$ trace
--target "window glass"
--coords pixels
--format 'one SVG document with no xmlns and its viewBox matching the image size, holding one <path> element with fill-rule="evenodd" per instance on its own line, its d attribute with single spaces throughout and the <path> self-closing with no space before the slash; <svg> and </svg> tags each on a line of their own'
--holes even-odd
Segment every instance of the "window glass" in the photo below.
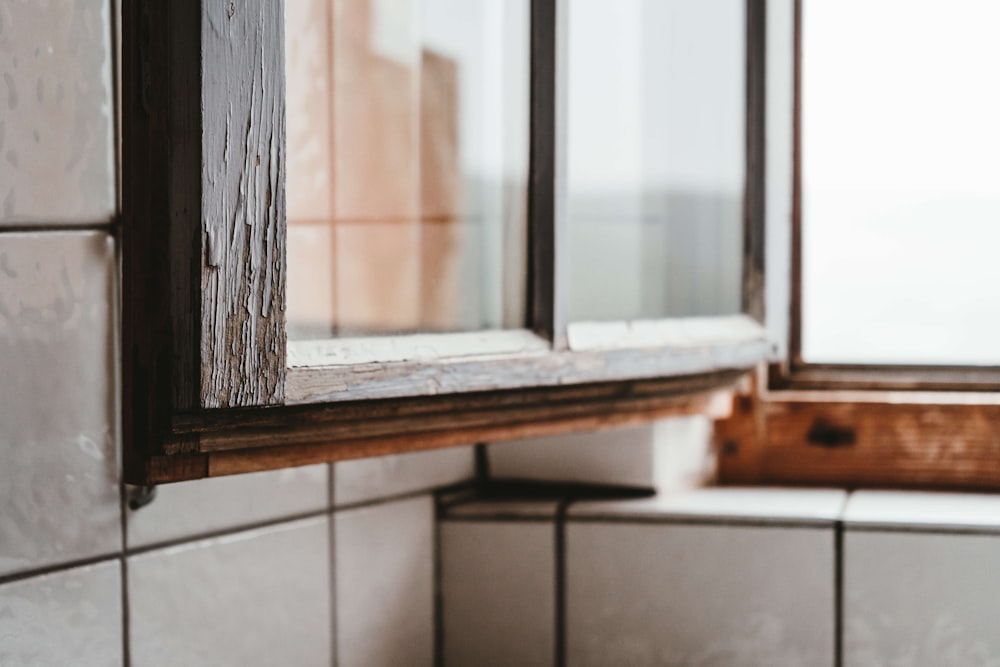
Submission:
<svg viewBox="0 0 1000 667">
<path fill-rule="evenodd" d="M 1000 196 L 1000 88 L 994 83 L 1000 56 L 1000 4 L 992 0 L 840 0 L 803 3 L 801 93 L 803 281 L 802 323 L 803 357 L 809 362 L 897 364 L 1000 364 Z"/>
<path fill-rule="evenodd" d="M 741 313 L 742 232 L 745 149 L 745 2 L 738 0 L 695 2 L 688 0 L 573 0 L 569 2 L 568 125 L 568 207 L 571 320 L 599 320 Z"/>
<path fill-rule="evenodd" d="M 291 340 L 337 336 L 473 330 L 522 326 L 524 317 L 528 132 L 528 0 L 286 0 L 288 184 L 288 329 Z"/>
</svg>

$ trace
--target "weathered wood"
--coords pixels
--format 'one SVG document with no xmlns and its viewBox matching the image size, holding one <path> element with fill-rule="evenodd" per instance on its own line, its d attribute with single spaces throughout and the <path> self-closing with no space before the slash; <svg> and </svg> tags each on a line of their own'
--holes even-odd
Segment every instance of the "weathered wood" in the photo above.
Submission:
<svg viewBox="0 0 1000 667">
<path fill-rule="evenodd" d="M 1000 398 L 996 395 L 965 393 L 871 392 L 785 392 L 769 394 L 763 402 L 756 396 L 736 397 L 731 417 L 716 423 L 720 480 L 725 483 L 825 485 L 853 487 L 1000 489 Z"/>
<path fill-rule="evenodd" d="M 404 434 L 419 439 L 421 434 L 448 430 L 459 432 L 485 428 L 500 430 L 519 424 L 615 413 L 617 419 L 638 419 L 632 413 L 639 415 L 660 409 L 664 405 L 706 405 L 705 392 L 732 385 L 740 376 L 740 372 L 731 372 L 658 380 L 528 389 L 513 391 L 373 401 L 359 401 L 327 406 L 303 406 L 231 413 L 213 413 L 179 416 L 174 423 L 174 438 L 185 451 L 211 451 L 394 436 Z"/>
<path fill-rule="evenodd" d="M 772 356 L 773 348 L 761 327 L 748 318 L 740 317 L 738 326 L 730 328 L 728 336 L 675 338 L 671 345 L 554 351 L 543 353 L 482 355 L 440 360 L 436 363 L 424 361 L 407 361 L 359 364 L 351 367 L 336 366 L 292 368 L 288 371 L 286 403 L 290 405 L 354 400 L 501 390 L 681 376 L 729 370 L 747 370 Z M 683 321 L 679 321 L 678 332 L 683 331 Z"/>
<path fill-rule="evenodd" d="M 284 363 L 284 248 L 282 4 L 263 0 L 237 3 L 227 2 L 124 0 L 122 4 L 122 301 L 124 458 L 127 476 L 160 451 L 173 412 L 210 407 L 268 405 L 282 400 Z"/>
<path fill-rule="evenodd" d="M 738 372 L 662 380 L 476 394 L 348 403 L 334 406 L 312 406 L 198 413 L 176 417 L 173 436 L 187 451 L 173 456 L 155 457 L 145 469 L 145 483 L 161 483 L 203 474 L 210 476 L 425 449 L 620 426 L 658 418 L 698 413 L 720 416 L 729 409 L 729 394 L 741 376 Z M 198 452 L 189 452 L 191 442 L 197 443 Z"/>
<path fill-rule="evenodd" d="M 283 3 L 272 0 L 243 0 L 239 2 L 202 2 L 201 36 L 203 65 L 202 102 L 203 113 L 201 186 L 202 233 L 201 376 L 201 408 L 240 407 L 280 404 L 283 398 L 285 361 L 285 132 Z"/>
</svg>

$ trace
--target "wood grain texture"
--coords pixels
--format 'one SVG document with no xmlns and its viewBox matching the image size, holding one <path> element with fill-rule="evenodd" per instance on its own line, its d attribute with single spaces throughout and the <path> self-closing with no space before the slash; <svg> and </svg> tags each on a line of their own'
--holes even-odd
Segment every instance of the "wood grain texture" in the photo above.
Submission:
<svg viewBox="0 0 1000 667">
<path fill-rule="evenodd" d="M 143 478 L 150 459 L 161 452 L 173 413 L 210 407 L 270 405 L 282 400 L 284 364 L 284 232 L 281 4 L 263 0 L 252 2 L 122 0 L 122 235 L 123 451 L 127 478 Z"/>
<path fill-rule="evenodd" d="M 285 334 L 284 304 L 285 284 L 285 143 L 283 3 L 272 0 L 204 1 L 201 28 L 203 69 L 202 190 L 201 208 L 203 229 L 201 335 L 201 408 L 262 406 L 281 403 L 284 392 Z"/>
<path fill-rule="evenodd" d="M 715 440 L 718 448 L 720 478 L 723 483 L 824 485 L 849 487 L 945 488 L 991 490 L 1000 489 L 1000 400 L 994 395 L 886 392 L 786 392 L 773 392 L 762 399 L 755 394 L 735 397 L 731 416 L 716 423 Z"/>
<path fill-rule="evenodd" d="M 690 414 L 724 414 L 729 405 L 729 393 L 742 375 L 734 372 L 647 381 L 533 389 L 517 391 L 346 403 L 333 406 L 308 406 L 200 413 L 176 416 L 172 436 L 178 450 L 175 455 L 153 457 L 145 469 L 145 482 L 156 483 L 242 472 L 459 445 L 620 426 L 660 418 Z"/>
<path fill-rule="evenodd" d="M 747 371 L 772 354 L 774 348 L 762 335 L 758 337 L 731 341 L 714 341 L 680 346 L 549 352 L 544 354 L 471 356 L 431 363 L 421 361 L 360 364 L 349 368 L 336 366 L 295 368 L 288 369 L 286 403 L 290 405 L 354 400 L 516 389 L 682 376 L 732 370 Z"/>
</svg>

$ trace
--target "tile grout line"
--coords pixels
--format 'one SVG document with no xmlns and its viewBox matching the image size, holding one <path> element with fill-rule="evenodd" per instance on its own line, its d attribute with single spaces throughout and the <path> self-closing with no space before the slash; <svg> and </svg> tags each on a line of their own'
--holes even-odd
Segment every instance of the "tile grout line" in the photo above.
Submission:
<svg viewBox="0 0 1000 667">
<path fill-rule="evenodd" d="M 442 584 L 443 580 L 443 568 L 441 528 L 442 519 L 439 514 L 439 501 L 438 494 L 434 493 L 434 505 L 432 534 L 433 552 L 433 663 L 436 667 L 444 667 L 444 605 Z"/>
<path fill-rule="evenodd" d="M 555 562 L 554 591 L 555 598 L 554 611 L 554 667 L 566 667 L 567 663 L 566 646 L 566 537 L 566 518 L 568 510 L 574 499 L 567 498 L 560 501 L 555 515 L 554 536 L 554 558 Z"/>
<path fill-rule="evenodd" d="M 337 597 L 336 545 L 336 526 L 334 512 L 332 507 L 327 514 L 328 520 L 329 560 L 328 564 L 330 575 L 329 601 L 331 612 L 330 624 L 331 628 L 330 636 L 331 646 L 331 667 L 337 667 L 339 660 L 338 608 Z"/>
<path fill-rule="evenodd" d="M 120 226 L 117 221 L 119 216 L 115 214 L 107 221 L 102 222 L 74 223 L 60 223 L 28 224 L 21 223 L 9 224 L 0 224 L 0 237 L 7 235 L 37 233 L 45 234 L 70 233 L 103 232 L 116 237 Z"/>
<path fill-rule="evenodd" d="M 434 496 L 439 493 L 446 493 L 455 492 L 467 489 L 475 489 L 476 479 L 471 479 L 456 483 L 439 486 L 431 486 L 412 491 L 391 495 L 383 496 L 367 500 L 335 506 L 332 511 L 338 512 L 369 508 L 417 498 L 429 495 Z"/>
<path fill-rule="evenodd" d="M 844 604 L 843 599 L 844 571 L 844 549 L 843 545 L 844 533 L 844 525 L 842 520 L 838 520 L 834 527 L 834 636 L 834 667 L 842 667 L 843 663 Z"/>
<path fill-rule="evenodd" d="M 131 625 L 129 598 L 128 559 L 126 554 L 127 538 L 127 524 L 128 494 L 126 484 L 119 478 L 119 503 L 121 535 L 121 550 L 119 555 L 121 592 L 120 593 L 122 609 L 122 667 L 130 667 L 131 663 L 130 631 Z M 119 469 L 119 477 L 121 477 L 121 473 Z"/>
<path fill-rule="evenodd" d="M 60 563 L 8 574 L 0 576 L 0 586 L 14 584 L 33 579 L 58 574 L 69 571 L 107 563 L 120 559 L 124 554 L 120 551 L 111 551 L 92 557 L 77 559 Z"/>
<path fill-rule="evenodd" d="M 328 471 L 328 500 L 326 513 L 328 522 L 328 545 L 329 551 L 328 558 L 329 578 L 330 633 L 331 651 L 330 658 L 332 667 L 337 667 L 339 661 L 338 652 L 338 620 L 336 556 L 336 528 L 335 515 L 336 511 L 335 502 L 335 463 L 327 463 Z"/>
<path fill-rule="evenodd" d="M 278 518 L 256 522 L 183 537 L 130 548 L 126 547 L 123 555 L 127 557 L 137 556 L 203 541 L 216 539 L 264 529 L 277 527 L 287 524 L 328 516 L 331 512 L 328 508 L 284 516 Z"/>
</svg>

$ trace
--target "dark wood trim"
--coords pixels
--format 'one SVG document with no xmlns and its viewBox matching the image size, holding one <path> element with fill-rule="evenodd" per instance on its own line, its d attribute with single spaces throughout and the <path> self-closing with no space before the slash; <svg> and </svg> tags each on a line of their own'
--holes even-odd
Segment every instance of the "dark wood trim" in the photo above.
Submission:
<svg viewBox="0 0 1000 667">
<path fill-rule="evenodd" d="M 793 127 L 792 149 L 793 151 L 792 178 L 791 252 L 790 271 L 790 308 L 788 349 L 791 365 L 797 365 L 802 363 L 802 268 L 802 141 L 801 133 L 802 91 L 802 0 L 794 0 L 793 35 Z"/>
<path fill-rule="evenodd" d="M 996 391 L 1000 384 L 1000 367 L 942 366 L 854 365 L 804 364 L 797 367 L 770 366 L 769 371 L 768 387 L 772 390 L 849 390 L 902 391 L 912 390 L 931 391 Z"/>
<path fill-rule="evenodd" d="M 175 409 L 192 409 L 197 403 L 193 392 L 183 393 L 178 377 L 193 378 L 197 369 L 192 352 L 198 349 L 198 332 L 192 317 L 179 322 L 178 313 L 199 312 L 192 259 L 194 252 L 189 244 L 175 241 L 183 235 L 173 222 L 191 220 L 180 213 L 190 201 L 174 191 L 170 168 L 186 160 L 186 146 L 172 141 L 173 126 L 191 113 L 190 90 L 199 90 L 200 50 L 197 37 L 190 44 L 183 41 L 192 34 L 190 3 L 162 3 L 149 0 L 124 0 L 122 4 L 122 228 L 121 233 L 122 271 L 123 463 L 128 477 L 157 452 L 162 433 L 169 429 L 170 417 Z M 186 78 L 188 86 L 171 95 L 171 86 Z"/>
<path fill-rule="evenodd" d="M 241 410 L 220 410 L 180 415 L 175 418 L 164 455 L 155 456 L 128 482 L 148 484 L 387 454 L 612 427 L 685 414 L 713 414 L 718 416 L 729 408 L 729 394 L 744 373 L 731 371 L 721 373 L 665 379 L 473 394 L 345 403 L 341 404 Z"/>
<path fill-rule="evenodd" d="M 562 313 L 566 299 L 560 298 L 560 238 L 557 186 L 560 166 L 559 151 L 563 148 L 560 141 L 561 129 L 559 95 L 561 54 L 565 49 L 563 35 L 558 25 L 566 20 L 559 11 L 560 0 L 531 0 L 530 131 L 528 208 L 529 242 L 527 324 L 532 330 L 554 342 L 557 348 L 565 346 L 565 324 Z"/>
<path fill-rule="evenodd" d="M 767 0 L 746 0 L 746 127 L 745 148 L 746 154 L 744 208 L 743 291 L 743 311 L 760 322 L 765 322 L 765 263 L 766 165 L 766 88 Z"/>
</svg>

